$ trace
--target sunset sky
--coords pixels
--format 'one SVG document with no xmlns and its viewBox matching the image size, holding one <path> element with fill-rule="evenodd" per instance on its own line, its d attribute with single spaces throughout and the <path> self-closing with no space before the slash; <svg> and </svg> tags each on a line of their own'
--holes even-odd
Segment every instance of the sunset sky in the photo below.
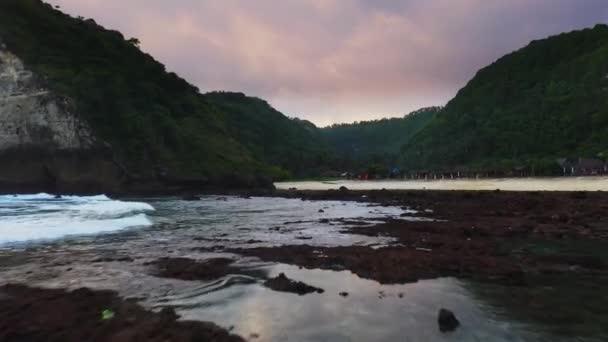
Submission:
<svg viewBox="0 0 608 342">
<path fill-rule="evenodd" d="M 69 14 L 93 18 L 103 26 L 121 31 L 128 37 L 137 37 L 141 42 L 141 48 L 205 92 L 212 90 L 233 90 L 264 98 L 284 114 L 310 120 L 319 125 L 403 115 L 422 106 L 443 105 L 474 75 L 475 71 L 508 52 L 524 46 L 531 40 L 562 32 L 608 22 L 608 0 L 290 0 L 47 0 Z"/>
</svg>

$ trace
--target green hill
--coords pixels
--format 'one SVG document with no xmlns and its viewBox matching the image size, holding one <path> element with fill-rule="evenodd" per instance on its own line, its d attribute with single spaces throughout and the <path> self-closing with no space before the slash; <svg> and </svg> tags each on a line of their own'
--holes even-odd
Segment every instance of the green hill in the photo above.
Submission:
<svg viewBox="0 0 608 342">
<path fill-rule="evenodd" d="M 174 73 L 167 71 L 163 65 L 139 49 L 137 39 L 127 39 L 119 32 L 105 29 L 89 19 L 71 17 L 38 0 L 1 0 L 0 5 L 0 40 L 8 50 L 24 61 L 26 67 L 40 77 L 40 86 L 70 99 L 79 115 L 90 125 L 96 136 L 112 149 L 113 155 L 133 173 L 145 178 L 155 177 L 159 169 L 175 178 L 189 179 L 198 178 L 220 179 L 226 175 L 240 174 L 245 175 L 263 174 L 280 178 L 292 173 L 303 173 L 313 159 L 322 157 L 322 144 L 317 145 L 314 138 L 316 127 L 310 123 L 289 119 L 261 100 L 246 97 L 241 94 L 213 93 L 204 95 L 195 87 Z"/>
<path fill-rule="evenodd" d="M 402 155 L 403 162 L 409 169 L 447 169 L 462 166 L 484 169 L 509 169 L 514 167 L 529 166 L 550 172 L 556 158 L 572 156 L 608 157 L 608 25 L 599 25 L 593 28 L 562 34 L 531 43 L 527 47 L 506 56 L 480 71 L 435 118 L 404 147 Z"/>
<path fill-rule="evenodd" d="M 289 171 L 294 177 L 308 177 L 318 175 L 320 167 L 327 164 L 329 160 L 329 148 L 320 131 L 315 125 L 307 121 L 294 118 L 288 118 L 273 108 L 265 101 L 261 99 L 247 96 L 241 93 L 219 92 L 205 94 L 205 98 L 225 115 L 226 125 L 232 136 L 253 155 L 256 159 Z"/>
<path fill-rule="evenodd" d="M 413 112 L 401 118 L 395 118 L 358 122 L 351 124 L 336 124 L 322 129 L 322 133 L 332 148 L 333 153 L 340 162 L 342 169 L 358 169 L 368 167 L 375 164 L 379 164 L 385 167 L 395 166 L 398 162 L 400 149 L 405 144 L 432 120 L 441 108 L 437 107 L 429 107 Z"/>
</svg>

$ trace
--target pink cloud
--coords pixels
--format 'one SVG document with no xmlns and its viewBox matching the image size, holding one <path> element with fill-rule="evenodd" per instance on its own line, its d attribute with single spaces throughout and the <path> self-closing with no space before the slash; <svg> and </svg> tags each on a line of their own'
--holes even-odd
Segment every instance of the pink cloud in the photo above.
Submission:
<svg viewBox="0 0 608 342">
<path fill-rule="evenodd" d="M 522 46 L 532 39 L 608 21 L 608 7 L 603 0 L 284 0 L 171 0 L 47 0 L 71 14 L 91 17 L 106 27 L 122 31 L 125 35 L 138 37 L 142 43 L 141 47 L 204 91 L 217 89 L 241 91 L 268 99 L 287 115 L 304 117 L 320 124 L 402 115 L 421 106 L 444 104 L 479 69 L 504 54 Z"/>
</svg>

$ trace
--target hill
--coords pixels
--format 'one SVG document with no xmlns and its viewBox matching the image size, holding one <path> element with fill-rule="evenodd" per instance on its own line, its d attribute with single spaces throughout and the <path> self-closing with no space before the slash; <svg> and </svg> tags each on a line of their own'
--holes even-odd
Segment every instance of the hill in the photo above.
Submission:
<svg viewBox="0 0 608 342">
<path fill-rule="evenodd" d="M 399 118 L 395 118 L 357 122 L 350 124 L 337 124 L 320 129 L 331 148 L 342 169 L 349 169 L 354 170 L 368 167 L 377 164 L 387 167 L 398 165 L 400 148 L 431 121 L 441 108 L 437 107 L 430 107 L 421 109 Z"/>
<path fill-rule="evenodd" d="M 223 92 L 213 92 L 204 95 L 207 100 L 224 114 L 228 130 L 235 139 L 250 152 L 256 159 L 272 165 L 278 166 L 283 170 L 289 171 L 291 177 L 309 177 L 317 175 L 322 167 L 329 162 L 330 150 L 320 131 L 315 125 L 308 121 L 287 117 L 272 107 L 265 101 L 261 99 L 247 96 L 241 93 Z"/>
<path fill-rule="evenodd" d="M 501 58 L 491 65 L 479 71 L 475 76 L 442 111 L 403 148 L 402 163 L 411 169 L 450 169 L 463 166 L 482 169 L 507 170 L 518 167 L 528 167 L 543 173 L 551 173 L 555 166 L 555 158 L 576 156 L 597 157 L 608 157 L 608 25 L 598 25 L 594 28 L 562 34 L 533 42 L 526 47 Z"/>
<path fill-rule="evenodd" d="M 184 184 L 253 185 L 260 176 L 284 177 L 293 171 L 300 172 L 310 155 L 317 153 L 319 149 L 311 144 L 314 126 L 285 117 L 263 101 L 232 94 L 201 94 L 197 88 L 164 67 L 151 56 L 141 51 L 135 38 L 126 39 L 121 33 L 103 28 L 91 19 L 73 18 L 38 0 L 1 0 L 0 5 L 0 66 L 4 66 L 2 95 L 6 100 L 0 110 L 5 127 L 0 158 L 5 166 L 5 173 L 0 172 L 0 185 L 12 183 L 18 188 L 31 186 L 33 192 L 44 184 L 55 187 L 60 183 L 73 183 L 73 189 L 80 189 L 86 182 L 91 191 L 105 190 L 108 186 L 113 190 L 125 184 L 158 182 Z M 75 140 L 90 137 L 88 145 L 62 144 L 61 136 L 83 134 Z M 97 171 L 102 163 L 109 170 L 114 164 L 118 170 L 111 170 L 102 175 Z M 300 154 L 288 154 L 287 148 L 303 145 Z M 79 176 L 66 176 L 73 168 L 80 168 Z M 66 126 L 66 121 L 83 128 L 80 132 Z M 13 126 L 30 127 L 15 133 L 11 130 Z M 30 176 L 20 177 L 23 170 Z"/>
</svg>

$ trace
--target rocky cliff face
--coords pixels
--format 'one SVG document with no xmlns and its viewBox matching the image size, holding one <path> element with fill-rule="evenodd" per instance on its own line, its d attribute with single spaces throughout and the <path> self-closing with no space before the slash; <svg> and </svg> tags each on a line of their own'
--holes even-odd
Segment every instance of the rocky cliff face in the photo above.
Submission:
<svg viewBox="0 0 608 342">
<path fill-rule="evenodd" d="M 59 192 L 104 192 L 117 191 L 122 182 L 123 175 L 119 167 L 113 162 L 111 153 L 98 142 L 87 123 L 78 116 L 69 100 L 54 93 L 44 87 L 39 77 L 25 68 L 21 60 L 0 43 L 0 166 L 0 192 L 54 191 Z"/>
<path fill-rule="evenodd" d="M 25 147 L 42 147 L 46 149 L 63 150 L 91 149 L 95 144 L 95 140 L 87 124 L 75 116 L 70 109 L 69 101 L 54 95 L 46 89 L 42 88 L 33 73 L 25 69 L 22 62 L 15 56 L 0 46 L 0 150 Z"/>
</svg>

